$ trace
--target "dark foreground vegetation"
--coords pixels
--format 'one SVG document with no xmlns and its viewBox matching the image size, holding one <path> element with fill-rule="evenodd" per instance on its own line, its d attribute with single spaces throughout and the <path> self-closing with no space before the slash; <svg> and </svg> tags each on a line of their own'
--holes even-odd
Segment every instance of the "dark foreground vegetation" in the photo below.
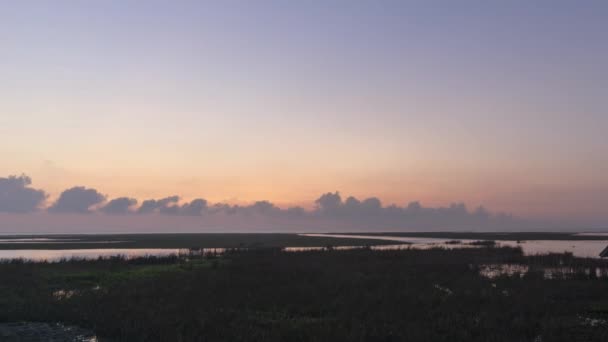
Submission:
<svg viewBox="0 0 608 342">
<path fill-rule="evenodd" d="M 17 261 L 0 263 L 0 322 L 29 321 L 54 322 L 79 326 L 116 341 L 477 341 L 608 341 L 608 279 L 587 270 L 608 267 L 604 260 L 574 258 L 567 254 L 527 257 L 515 248 L 482 247 L 456 250 L 335 250 L 289 253 L 274 249 L 229 252 L 220 256 L 145 258 L 128 260 L 119 258 L 90 261 L 68 261 L 56 263 L 32 263 Z M 481 267 L 498 264 L 516 264 L 529 266 L 528 273 L 488 278 L 480 275 Z M 568 268 L 573 272 L 546 279 L 541 271 L 546 267 Z"/>
</svg>

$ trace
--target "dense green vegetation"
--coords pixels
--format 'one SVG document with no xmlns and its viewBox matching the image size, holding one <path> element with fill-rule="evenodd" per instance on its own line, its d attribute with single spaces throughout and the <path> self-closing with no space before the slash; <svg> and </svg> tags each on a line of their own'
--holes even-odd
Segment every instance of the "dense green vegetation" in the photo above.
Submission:
<svg viewBox="0 0 608 342">
<path fill-rule="evenodd" d="M 88 328 L 117 341 L 608 341 L 608 280 L 586 270 L 608 267 L 605 260 L 576 258 L 566 254 L 527 257 L 515 248 L 482 247 L 477 249 L 447 249 L 374 251 L 366 249 L 340 251 L 336 250 L 289 253 L 274 249 L 232 251 L 220 256 L 144 258 L 128 260 L 117 258 L 90 261 L 76 260 L 54 263 L 0 262 L 0 321 L 58 321 Z M 502 276 L 492 279 L 480 276 L 479 269 L 488 264 L 516 264 L 529 266 L 530 271 L 524 275 Z M 545 279 L 541 270 L 545 267 L 569 268 L 573 272 Z"/>
<path fill-rule="evenodd" d="M 351 235 L 382 236 L 413 237 L 440 238 L 441 239 L 463 239 L 486 240 L 508 241 L 543 240 L 608 240 L 608 236 L 604 235 L 578 235 L 575 233 L 549 232 L 376 232 L 372 233 L 340 233 L 338 234 Z"/>
<path fill-rule="evenodd" d="M 27 243 L 23 241 L 19 243 L 9 242 L 0 242 L 0 250 L 15 249 L 85 249 L 108 248 L 228 248 L 295 247 L 356 246 L 363 245 L 394 244 L 395 242 L 383 240 L 374 240 L 322 237 L 311 237 L 294 234 L 263 233 L 220 233 L 216 234 L 204 233 L 184 233 L 182 234 L 114 234 L 102 235 L 98 234 L 92 235 L 81 234 L 67 235 L 38 235 L 30 236 L 24 235 L 2 236 L 0 238 L 4 240 L 25 239 L 29 238 L 44 239 L 50 239 L 54 241 L 40 241 Z"/>
</svg>

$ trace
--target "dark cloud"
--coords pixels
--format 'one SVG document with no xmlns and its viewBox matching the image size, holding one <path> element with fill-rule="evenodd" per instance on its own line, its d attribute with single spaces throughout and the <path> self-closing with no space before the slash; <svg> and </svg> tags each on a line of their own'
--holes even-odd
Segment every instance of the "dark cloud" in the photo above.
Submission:
<svg viewBox="0 0 608 342">
<path fill-rule="evenodd" d="M 100 204 L 105 201 L 106 197 L 94 189 L 78 186 L 64 191 L 56 202 L 52 206 L 48 208 L 48 212 L 61 213 L 90 213 L 92 207 Z"/>
<path fill-rule="evenodd" d="M 118 198 L 112 200 L 100 209 L 101 212 L 108 214 L 127 214 L 132 212 L 132 208 L 139 202 L 135 199 L 126 197 L 122 197 Z"/>
<path fill-rule="evenodd" d="M 0 178 L 0 212 L 20 213 L 24 213 L 36 211 L 40 207 L 47 197 L 46 193 L 42 190 L 34 189 L 30 187 L 31 183 L 31 179 L 25 175 L 19 176 L 10 176 L 6 178 Z"/>
</svg>

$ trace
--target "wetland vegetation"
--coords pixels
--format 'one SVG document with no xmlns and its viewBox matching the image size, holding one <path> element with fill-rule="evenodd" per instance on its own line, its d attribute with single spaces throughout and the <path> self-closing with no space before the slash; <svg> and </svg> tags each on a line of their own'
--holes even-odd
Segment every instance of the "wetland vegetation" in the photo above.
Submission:
<svg viewBox="0 0 608 342">
<path fill-rule="evenodd" d="M 293 253 L 274 248 L 231 250 L 221 255 L 153 257 L 128 259 L 118 257 L 93 260 L 69 260 L 55 263 L 15 261 L 0 262 L 0 322 L 35 321 L 80 326 L 113 341 L 606 341 L 608 337 L 608 279 L 604 273 L 589 272 L 590 268 L 606 270 L 608 262 L 598 259 L 577 258 L 569 254 L 552 254 L 540 256 L 524 256 L 520 248 L 488 246 L 477 248 L 455 249 L 351 250 L 318 250 Z M 521 265 L 525 273 L 497 273 L 489 276 L 483 272 L 489 265 Z M 542 270 L 558 268 L 572 270 L 546 277 Z"/>
</svg>

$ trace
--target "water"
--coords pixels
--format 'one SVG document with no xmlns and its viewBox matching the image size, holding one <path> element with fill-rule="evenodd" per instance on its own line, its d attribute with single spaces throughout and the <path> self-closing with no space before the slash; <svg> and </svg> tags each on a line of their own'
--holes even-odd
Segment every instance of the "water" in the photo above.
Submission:
<svg viewBox="0 0 608 342">
<path fill-rule="evenodd" d="M 608 245 L 608 241 L 594 240 L 536 240 L 532 241 L 523 241 L 519 243 L 512 241 L 500 241 L 498 245 L 507 246 L 520 246 L 526 255 L 569 252 L 578 257 L 598 258 L 601 251 Z"/>
<path fill-rule="evenodd" d="M 55 242 L 74 241 L 78 241 L 81 239 L 68 239 L 48 238 L 0 238 L 0 243 L 50 243 Z"/>
<path fill-rule="evenodd" d="M 594 272 L 596 278 L 604 278 L 608 276 L 608 268 L 602 267 L 548 267 L 534 266 L 533 269 L 542 273 L 545 279 L 554 279 L 562 277 L 570 277 L 580 273 L 584 274 L 587 276 Z M 518 264 L 491 264 L 487 265 L 481 265 L 479 271 L 480 275 L 487 278 L 492 279 L 502 276 L 515 276 L 524 277 L 531 269 L 530 265 Z"/>
<path fill-rule="evenodd" d="M 36 261 L 58 261 L 62 259 L 70 259 L 74 258 L 81 259 L 96 259 L 100 257 L 123 256 L 127 258 L 150 256 L 162 256 L 177 255 L 185 251 L 181 249 L 121 249 L 106 248 L 102 249 L 69 249 L 47 250 L 0 250 L 0 259 L 22 259 Z"/>
<path fill-rule="evenodd" d="M 223 253 L 226 249 L 218 248 L 211 248 L 192 251 L 187 249 L 169 248 L 150 248 L 146 249 L 138 248 L 101 248 L 97 249 L 68 249 L 46 250 L 0 250 L 0 259 L 23 259 L 37 261 L 55 261 L 72 258 L 89 259 L 95 259 L 99 257 L 121 256 L 129 258 L 148 256 L 159 256 L 180 255 L 192 253 Z M 525 255 L 569 252 L 578 257 L 584 257 L 599 258 L 599 253 L 608 245 L 608 241 L 590 240 L 534 240 L 532 241 L 497 241 L 497 246 L 521 247 Z M 456 241 L 449 239 L 417 237 L 358 235 L 330 234 L 300 234 L 306 236 L 365 239 L 372 239 L 397 242 L 390 245 L 373 245 L 369 247 L 375 250 L 391 250 L 408 248 L 425 249 L 440 247 L 449 249 L 458 248 L 477 248 L 481 247 L 470 243 L 478 240 L 461 239 Z M 288 247 L 283 249 L 288 252 L 322 250 L 326 247 Z M 20 239 L 13 243 L 24 243 L 33 240 L 46 243 L 53 242 L 46 239 L 34 239 Z M 343 250 L 359 248 L 364 246 L 338 246 L 333 249 Z"/>
<path fill-rule="evenodd" d="M 601 251 L 608 245 L 608 241 L 598 240 L 532 240 L 519 242 L 513 241 L 496 241 L 497 246 L 521 247 L 525 255 L 529 255 L 553 253 L 560 253 L 569 252 L 578 257 L 583 257 L 598 258 Z M 355 235 L 333 234 L 301 234 L 307 236 L 367 239 L 374 239 L 396 241 L 411 244 L 411 248 L 415 248 L 426 249 L 435 247 L 452 248 L 473 248 L 479 246 L 472 246 L 469 244 L 477 240 L 458 239 L 462 243 L 456 244 L 451 243 L 452 239 L 411 237 L 393 236 Z"/>
<path fill-rule="evenodd" d="M 130 242 L 126 240 L 101 240 L 87 241 L 82 239 L 74 238 L 16 238 L 12 237 L 10 238 L 0 238 L 0 243 L 3 244 L 69 244 L 73 243 L 84 244 L 116 244 Z"/>
<path fill-rule="evenodd" d="M 366 247 L 372 248 L 370 249 L 375 250 L 395 250 L 408 248 L 411 246 L 408 244 L 392 244 L 390 245 L 383 245 L 361 246 L 339 246 L 331 247 L 331 249 L 336 250 L 347 250 L 358 249 Z M 328 250 L 328 247 L 322 247 L 317 246 L 313 247 L 287 247 L 283 248 L 284 251 L 289 252 L 296 252 L 315 251 Z"/>
</svg>

